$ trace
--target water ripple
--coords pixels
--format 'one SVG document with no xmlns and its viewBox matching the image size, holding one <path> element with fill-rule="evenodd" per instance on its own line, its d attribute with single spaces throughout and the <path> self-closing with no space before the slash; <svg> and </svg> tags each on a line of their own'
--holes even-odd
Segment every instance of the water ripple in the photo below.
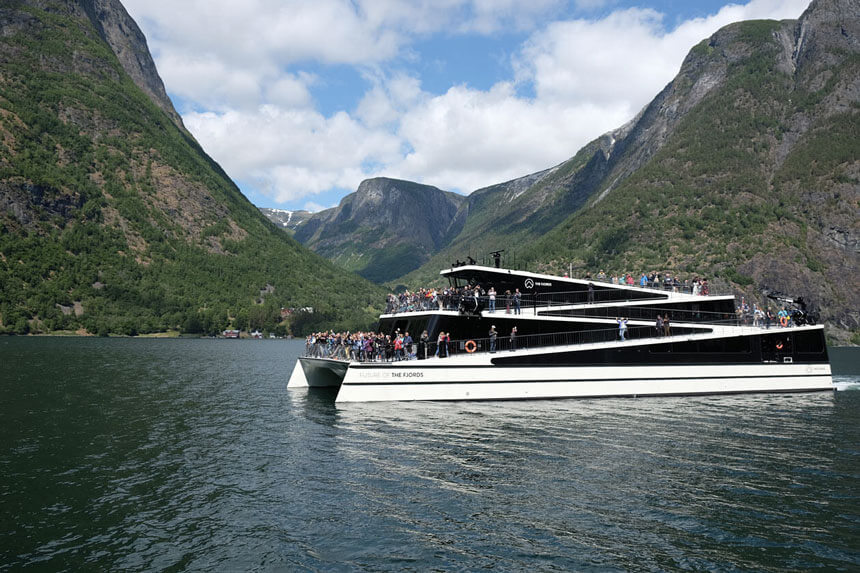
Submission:
<svg viewBox="0 0 860 573">
<path fill-rule="evenodd" d="M 4 478 L 0 484 L 0 570 L 39 567 L 54 570 L 416 570 L 738 570 L 857 569 L 860 565 L 857 546 L 860 464 L 860 393 L 528 402 L 355 404 L 335 407 L 332 392 L 286 391 L 285 384 L 301 344 L 273 341 L 1 339 L 0 343 L 7 383 L 0 389 L 0 466 Z M 860 383 L 859 373 L 842 377 Z"/>
</svg>

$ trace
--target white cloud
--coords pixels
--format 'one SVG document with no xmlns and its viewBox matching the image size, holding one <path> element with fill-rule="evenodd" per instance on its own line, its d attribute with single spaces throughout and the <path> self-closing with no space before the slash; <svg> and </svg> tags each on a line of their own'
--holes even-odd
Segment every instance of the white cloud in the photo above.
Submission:
<svg viewBox="0 0 860 573">
<path fill-rule="evenodd" d="M 590 11 L 605 7 L 614 0 L 574 0 L 574 4 L 577 9 L 581 11 Z"/>
<path fill-rule="evenodd" d="M 158 70 L 170 92 L 195 103 L 195 107 L 202 107 L 206 109 L 223 110 L 235 107 L 243 108 L 256 106 L 260 103 L 263 86 L 261 79 L 264 75 L 262 72 L 248 68 L 229 66 L 224 62 L 210 55 L 185 54 L 181 52 L 165 51 L 157 61 Z"/>
<path fill-rule="evenodd" d="M 599 20 L 575 20 L 552 23 L 528 41 L 517 60 L 518 81 L 533 82 L 538 100 L 554 105 L 577 104 L 587 102 L 627 106 L 631 117 L 649 101 L 674 77 L 689 49 L 727 24 L 741 20 L 764 18 L 797 18 L 809 0 L 778 2 L 771 0 L 755 0 L 744 6 L 732 5 L 725 7 L 713 16 L 686 21 L 671 31 L 664 31 L 664 15 L 653 10 L 634 8 L 616 11 Z"/>
<path fill-rule="evenodd" d="M 356 110 L 355 115 L 369 127 L 377 128 L 394 125 L 408 109 L 416 106 L 428 96 L 421 91 L 420 81 L 413 77 L 399 74 L 389 79 L 379 77 L 374 79 L 374 86 L 365 93 Z"/>
<path fill-rule="evenodd" d="M 398 177 L 418 180 L 445 188 L 466 192 L 546 168 L 571 156 L 576 150 L 571 145 L 571 138 L 586 139 L 608 126 L 614 126 L 628 119 L 623 109 L 597 108 L 590 104 L 566 107 L 549 105 L 516 97 L 512 84 L 499 83 L 487 92 L 471 89 L 461 86 L 451 88 L 446 94 L 430 99 L 403 115 L 399 134 L 404 141 L 408 141 L 412 149 L 399 163 L 391 166 L 390 171 Z"/>
<path fill-rule="evenodd" d="M 527 30 L 532 29 L 537 19 L 544 15 L 558 11 L 565 4 L 560 0 L 473 0 L 473 19 L 461 28 L 485 34 L 489 34 L 506 27 L 511 27 L 521 30 Z"/>
<path fill-rule="evenodd" d="M 400 140 L 385 131 L 369 129 L 342 111 L 328 118 L 311 109 L 288 109 L 267 105 L 251 111 L 233 110 L 220 113 L 213 112 L 189 113 L 184 116 L 185 123 L 207 151 L 218 160 L 228 173 L 240 179 L 256 182 L 264 193 L 281 202 L 319 193 L 332 187 L 355 188 L 365 176 L 361 168 L 364 163 L 390 164 L 400 156 Z"/>
<path fill-rule="evenodd" d="M 318 212 L 329 208 L 331 207 L 326 207 L 314 202 L 308 202 L 303 205 L 302 209 L 307 211 L 314 212 Z"/>
<path fill-rule="evenodd" d="M 265 90 L 265 100 L 276 106 L 290 108 L 297 108 L 312 107 L 312 97 L 308 87 L 316 81 L 316 77 L 311 74 L 302 73 L 297 75 L 286 74 L 270 83 Z"/>
<path fill-rule="evenodd" d="M 617 10 L 601 18 L 546 21 L 547 15 L 557 14 L 564 0 L 521 1 L 517 0 L 251 0 L 241 3 L 224 0 L 125 0 L 125 4 L 146 33 L 168 91 L 192 104 L 183 119 L 204 147 L 236 179 L 252 183 L 259 192 L 277 202 L 295 202 L 334 188 L 355 189 L 363 178 L 378 175 L 401 177 L 465 192 L 543 169 L 570 157 L 587 141 L 630 120 L 675 74 L 690 47 L 732 21 L 757 18 L 798 18 L 809 0 L 754 0 L 744 5 L 729 5 L 710 17 L 688 20 L 667 31 L 666 16 L 654 10 L 638 8 Z M 423 90 L 418 62 L 427 63 L 437 57 L 427 46 L 452 34 L 510 33 L 514 30 L 535 30 L 513 57 L 511 77 L 483 91 L 457 84 L 436 95 Z M 314 87 L 328 82 L 339 66 L 352 66 L 368 82 L 365 93 L 352 96 L 351 110 L 322 115 L 314 99 Z M 613 0 L 574 0 L 577 9 L 592 10 L 614 4 Z M 419 39 L 424 53 L 413 52 Z"/>
</svg>

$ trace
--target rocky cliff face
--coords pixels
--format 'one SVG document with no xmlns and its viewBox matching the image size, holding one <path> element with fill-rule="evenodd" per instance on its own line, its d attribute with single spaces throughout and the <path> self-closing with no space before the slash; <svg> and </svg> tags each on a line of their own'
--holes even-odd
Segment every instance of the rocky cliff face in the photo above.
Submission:
<svg viewBox="0 0 860 573">
<path fill-rule="evenodd" d="M 110 47 L 131 79 L 146 94 L 180 127 L 184 129 L 181 117 L 176 111 L 166 92 L 165 88 L 150 54 L 145 37 L 136 23 L 130 16 L 119 0 L 81 0 L 70 5 L 74 8 L 78 8 L 84 12 L 101 37 Z"/>
<path fill-rule="evenodd" d="M 338 206 L 313 215 L 296 229 L 295 238 L 315 251 L 371 280 L 382 282 L 400 276 L 422 264 L 460 231 L 465 214 L 460 208 L 465 204 L 465 197 L 430 186 L 386 178 L 376 178 L 362 182 L 356 192 L 345 197 Z"/>
</svg>

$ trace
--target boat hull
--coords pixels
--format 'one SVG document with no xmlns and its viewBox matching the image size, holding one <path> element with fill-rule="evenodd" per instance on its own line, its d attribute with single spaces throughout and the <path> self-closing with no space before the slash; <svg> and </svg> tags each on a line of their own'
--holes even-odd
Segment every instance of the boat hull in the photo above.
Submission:
<svg viewBox="0 0 860 573">
<path fill-rule="evenodd" d="M 336 402 L 400 401 L 417 400 L 491 400 L 691 395 L 747 393 L 833 391 L 830 364 L 738 364 L 589 366 L 584 367 L 469 365 L 441 364 L 443 360 L 385 364 L 352 364 L 346 372 Z"/>
<path fill-rule="evenodd" d="M 333 388 L 340 387 L 350 364 L 346 361 L 323 358 L 302 357 L 298 359 L 298 365 L 301 365 L 305 381 L 305 386 L 310 387 L 320 387 Z M 300 384 L 293 386 L 288 385 L 288 387 L 298 387 Z"/>
</svg>

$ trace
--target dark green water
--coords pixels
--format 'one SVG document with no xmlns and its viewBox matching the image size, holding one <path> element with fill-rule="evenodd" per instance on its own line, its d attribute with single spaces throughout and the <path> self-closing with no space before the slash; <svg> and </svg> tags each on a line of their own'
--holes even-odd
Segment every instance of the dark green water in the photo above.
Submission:
<svg viewBox="0 0 860 573">
<path fill-rule="evenodd" d="M 684 398 L 482 403 L 402 403 L 334 405 L 330 394 L 285 390 L 301 342 L 264 341 L 0 338 L 0 570 L 92 571 L 209 570 L 547 570 L 860 570 L 860 392 Z M 840 388 L 860 383 L 860 352 L 836 348 L 832 357 Z"/>
</svg>

